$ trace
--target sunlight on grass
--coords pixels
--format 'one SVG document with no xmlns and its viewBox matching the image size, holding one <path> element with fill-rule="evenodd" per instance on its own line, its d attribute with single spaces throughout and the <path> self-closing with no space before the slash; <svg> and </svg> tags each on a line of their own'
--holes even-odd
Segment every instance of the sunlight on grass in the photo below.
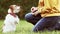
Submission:
<svg viewBox="0 0 60 34">
<path fill-rule="evenodd" d="M 17 24 L 17 27 L 15 32 L 9 32 L 4 34 L 60 34 L 60 31 L 50 31 L 38 32 L 39 33 L 35 32 L 32 32 L 33 25 L 29 23 L 24 20 L 22 20 L 18 23 L 20 24 Z M 0 20 L 0 34 L 3 34 L 2 31 L 3 20 Z"/>
</svg>

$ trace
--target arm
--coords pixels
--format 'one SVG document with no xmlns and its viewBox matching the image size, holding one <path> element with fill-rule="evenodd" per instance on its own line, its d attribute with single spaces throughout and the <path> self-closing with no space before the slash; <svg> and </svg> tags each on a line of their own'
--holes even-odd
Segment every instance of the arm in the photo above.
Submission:
<svg viewBox="0 0 60 34">
<path fill-rule="evenodd" d="M 39 0 L 39 3 L 37 8 L 36 6 L 37 9 L 38 10 L 33 13 L 32 14 L 36 16 L 37 14 L 41 13 L 41 11 L 44 5 L 44 1 L 43 0 Z"/>
</svg>

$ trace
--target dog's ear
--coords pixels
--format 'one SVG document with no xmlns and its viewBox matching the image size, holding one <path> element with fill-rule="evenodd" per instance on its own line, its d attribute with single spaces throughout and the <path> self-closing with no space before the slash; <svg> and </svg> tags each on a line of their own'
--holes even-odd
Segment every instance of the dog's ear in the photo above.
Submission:
<svg viewBox="0 0 60 34">
<path fill-rule="evenodd" d="M 9 8 L 10 8 L 12 13 L 13 13 L 14 7 L 13 9 L 13 5 L 10 5 Z"/>
</svg>

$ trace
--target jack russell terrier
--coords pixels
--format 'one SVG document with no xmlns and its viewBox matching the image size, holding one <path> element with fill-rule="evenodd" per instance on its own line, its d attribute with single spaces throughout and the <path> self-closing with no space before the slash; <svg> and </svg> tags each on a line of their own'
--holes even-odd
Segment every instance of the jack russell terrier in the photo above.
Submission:
<svg viewBox="0 0 60 34">
<path fill-rule="evenodd" d="M 18 13 L 20 10 L 20 6 L 14 5 L 10 5 L 10 7 L 9 7 L 7 16 L 6 16 L 4 21 L 4 25 L 2 29 L 3 29 L 3 33 L 7 32 L 16 31 L 16 24 L 20 23 L 19 22 L 19 19 L 17 15 L 15 14 Z"/>
</svg>

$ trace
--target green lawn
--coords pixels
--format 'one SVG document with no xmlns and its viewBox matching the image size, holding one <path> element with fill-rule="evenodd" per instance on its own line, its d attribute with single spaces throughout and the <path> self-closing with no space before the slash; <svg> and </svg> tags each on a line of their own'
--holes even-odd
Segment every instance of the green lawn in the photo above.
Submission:
<svg viewBox="0 0 60 34">
<path fill-rule="evenodd" d="M 47 31 L 41 32 L 35 33 L 37 32 L 32 32 L 33 25 L 29 23 L 24 20 L 21 20 L 19 24 L 17 24 L 17 27 L 16 32 L 12 32 L 6 33 L 5 34 L 60 34 L 60 31 L 53 31 L 51 32 Z M 0 20 L 0 34 L 4 34 L 2 33 L 2 28 L 3 20 Z"/>
</svg>

